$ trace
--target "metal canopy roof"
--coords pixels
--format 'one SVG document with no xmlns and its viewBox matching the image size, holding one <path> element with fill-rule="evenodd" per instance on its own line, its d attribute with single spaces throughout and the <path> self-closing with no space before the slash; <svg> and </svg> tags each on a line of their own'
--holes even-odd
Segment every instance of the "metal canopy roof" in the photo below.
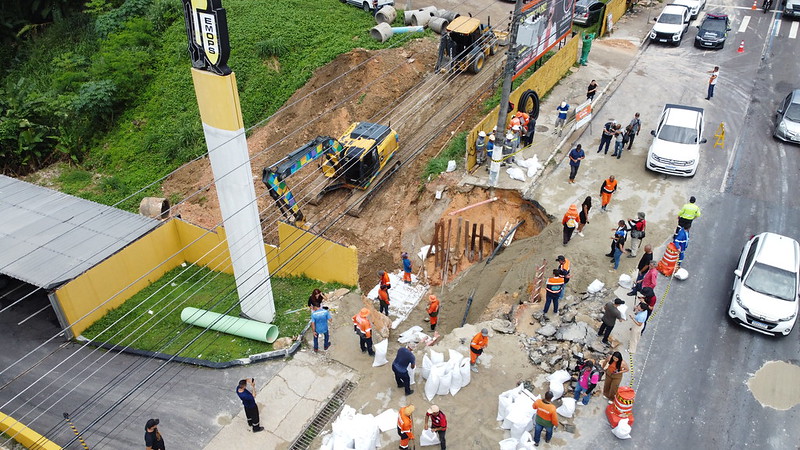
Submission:
<svg viewBox="0 0 800 450">
<path fill-rule="evenodd" d="M 52 289 L 76 277 L 158 226 L 160 221 L 93 202 L 9 177 L 0 175 L 0 273 L 45 289 Z"/>
</svg>

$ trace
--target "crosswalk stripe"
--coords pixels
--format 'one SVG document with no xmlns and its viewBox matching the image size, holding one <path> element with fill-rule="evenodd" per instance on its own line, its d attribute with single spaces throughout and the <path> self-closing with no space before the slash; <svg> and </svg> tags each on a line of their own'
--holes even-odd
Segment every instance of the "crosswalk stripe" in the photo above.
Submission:
<svg viewBox="0 0 800 450">
<path fill-rule="evenodd" d="M 746 31 L 748 25 L 751 18 L 751 16 L 745 16 L 742 21 L 738 30 L 739 33 L 742 33 Z"/>
<path fill-rule="evenodd" d="M 780 27 L 781 29 L 782 20 L 775 20 L 775 24 L 773 36 L 777 36 L 779 35 Z"/>
<path fill-rule="evenodd" d="M 789 37 L 790 39 L 794 39 L 796 38 L 798 33 L 798 29 L 800 26 L 800 22 L 792 22 L 789 33 Z"/>
</svg>

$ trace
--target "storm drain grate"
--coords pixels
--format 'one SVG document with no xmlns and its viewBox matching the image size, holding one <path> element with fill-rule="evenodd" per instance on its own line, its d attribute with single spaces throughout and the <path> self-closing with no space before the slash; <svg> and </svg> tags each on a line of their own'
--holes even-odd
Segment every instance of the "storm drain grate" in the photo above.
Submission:
<svg viewBox="0 0 800 450">
<path fill-rule="evenodd" d="M 307 450 L 314 440 L 340 410 L 344 404 L 345 400 L 356 386 L 352 381 L 344 381 L 322 409 L 290 446 L 289 450 Z"/>
</svg>

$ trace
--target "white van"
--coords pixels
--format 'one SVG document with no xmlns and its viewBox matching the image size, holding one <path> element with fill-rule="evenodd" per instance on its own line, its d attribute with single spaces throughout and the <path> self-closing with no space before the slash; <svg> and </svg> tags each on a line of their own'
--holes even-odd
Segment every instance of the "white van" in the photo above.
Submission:
<svg viewBox="0 0 800 450">
<path fill-rule="evenodd" d="M 654 171 L 678 176 L 691 177 L 695 175 L 699 162 L 700 144 L 706 143 L 706 139 L 701 136 L 704 130 L 704 112 L 702 108 L 672 104 L 666 104 L 660 116 L 657 129 L 650 132 L 655 137 L 649 149 L 646 164 L 647 169 Z"/>
</svg>

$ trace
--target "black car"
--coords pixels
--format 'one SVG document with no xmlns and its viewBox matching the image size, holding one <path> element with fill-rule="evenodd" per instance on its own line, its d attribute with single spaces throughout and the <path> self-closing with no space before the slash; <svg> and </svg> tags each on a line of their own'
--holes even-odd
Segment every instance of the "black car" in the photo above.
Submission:
<svg viewBox="0 0 800 450">
<path fill-rule="evenodd" d="M 699 48 L 704 48 L 721 49 L 724 47 L 728 31 L 731 31 L 730 24 L 730 20 L 728 16 L 724 14 L 712 14 L 708 13 L 704 18 L 702 22 L 698 27 L 698 31 L 695 40 L 695 46 Z"/>
</svg>

